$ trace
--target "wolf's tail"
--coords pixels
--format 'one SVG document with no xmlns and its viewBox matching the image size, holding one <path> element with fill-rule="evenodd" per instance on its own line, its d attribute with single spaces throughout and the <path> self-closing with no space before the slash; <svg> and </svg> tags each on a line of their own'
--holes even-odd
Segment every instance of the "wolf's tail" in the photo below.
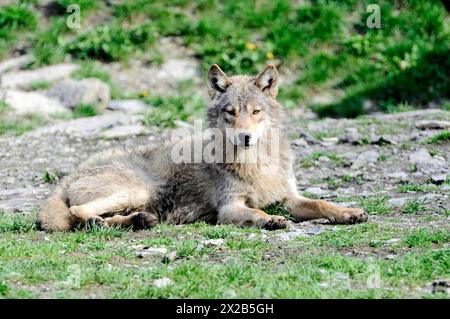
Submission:
<svg viewBox="0 0 450 319">
<path fill-rule="evenodd" d="M 62 187 L 59 187 L 55 192 L 48 200 L 46 204 L 41 208 L 37 215 L 36 225 L 38 229 L 51 232 L 52 231 L 67 231 L 72 230 L 75 226 L 75 222 L 74 218 L 70 213 L 69 208 L 67 204 L 67 200 Z"/>
</svg>

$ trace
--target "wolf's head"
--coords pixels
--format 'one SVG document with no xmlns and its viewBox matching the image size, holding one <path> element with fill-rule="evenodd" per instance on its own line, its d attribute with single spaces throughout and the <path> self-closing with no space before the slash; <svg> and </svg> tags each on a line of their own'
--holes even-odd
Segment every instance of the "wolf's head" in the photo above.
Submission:
<svg viewBox="0 0 450 319">
<path fill-rule="evenodd" d="M 217 128 L 233 143 L 238 146 L 248 148 L 257 145 L 260 140 L 273 125 L 277 122 L 280 105 L 275 101 L 278 91 L 278 72 L 274 66 L 267 66 L 261 74 L 257 76 L 234 76 L 228 77 L 217 64 L 211 66 L 208 74 L 209 92 L 212 99 L 208 109 L 208 118 L 210 127 Z"/>
</svg>

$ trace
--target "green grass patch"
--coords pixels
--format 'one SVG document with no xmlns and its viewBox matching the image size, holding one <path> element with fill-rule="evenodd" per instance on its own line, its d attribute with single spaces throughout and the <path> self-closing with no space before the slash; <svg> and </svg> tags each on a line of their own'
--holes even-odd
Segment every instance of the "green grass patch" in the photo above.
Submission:
<svg viewBox="0 0 450 319">
<path fill-rule="evenodd" d="M 431 184 L 411 184 L 407 183 L 409 184 L 401 184 L 396 186 L 396 192 L 402 193 L 413 192 L 429 192 L 437 190 L 439 188 L 435 185 Z"/>
<path fill-rule="evenodd" d="M 408 235 L 403 240 L 404 244 L 410 247 L 423 247 L 427 248 L 432 247 L 433 244 L 440 244 L 449 243 L 450 239 L 450 232 L 447 230 L 432 230 L 425 228 L 420 228 L 415 230 L 410 231 Z"/>
<path fill-rule="evenodd" d="M 144 125 L 154 125 L 162 127 L 174 127 L 176 120 L 187 121 L 189 122 L 192 117 L 201 117 L 207 105 L 207 103 L 202 96 L 192 91 L 192 83 L 188 81 L 189 82 L 182 82 L 178 83 L 177 95 L 167 96 L 151 96 L 143 98 L 146 103 L 154 106 L 154 109 L 145 115 L 143 121 Z"/>
<path fill-rule="evenodd" d="M 79 59 L 99 59 L 107 62 L 125 59 L 132 54 L 147 48 L 152 44 L 155 39 L 151 27 L 148 25 L 144 24 L 137 27 L 126 29 L 119 25 L 110 25 L 100 26 L 90 30 L 81 33 L 71 42 L 67 44 L 65 48 L 66 52 Z"/>
<path fill-rule="evenodd" d="M 450 131 L 443 131 L 445 132 L 441 132 L 433 136 L 428 138 L 426 141 L 427 144 L 441 144 L 446 143 L 450 141 Z"/>
<path fill-rule="evenodd" d="M 414 199 L 409 199 L 402 208 L 401 212 L 405 214 L 412 214 L 424 212 L 427 210 L 426 201 L 427 200 L 423 199 L 413 198 Z"/>
<path fill-rule="evenodd" d="M 388 214 L 392 213 L 392 207 L 388 204 L 389 197 L 385 196 L 375 196 L 377 197 L 373 197 L 359 200 L 362 207 L 367 213 L 372 214 Z"/>
<path fill-rule="evenodd" d="M 19 118 L 11 118 L 5 117 L 0 120 L 0 135 L 5 134 L 18 136 L 23 134 L 36 128 L 44 125 L 47 121 L 43 118 L 39 116 L 35 115 L 29 115 Z"/>
<path fill-rule="evenodd" d="M 97 111 L 95 107 L 89 104 L 81 104 L 83 105 L 79 105 L 74 108 L 73 113 L 74 118 L 89 117 L 91 117 L 97 115 Z"/>
<path fill-rule="evenodd" d="M 45 90 L 50 88 L 52 84 L 51 82 L 45 81 L 37 81 L 30 84 L 29 89 L 33 91 L 40 90 Z"/>
</svg>

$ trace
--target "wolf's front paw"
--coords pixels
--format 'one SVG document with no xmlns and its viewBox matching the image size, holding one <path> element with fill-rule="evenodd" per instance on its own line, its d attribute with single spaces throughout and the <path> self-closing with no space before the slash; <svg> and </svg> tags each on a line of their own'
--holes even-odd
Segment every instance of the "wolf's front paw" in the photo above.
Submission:
<svg viewBox="0 0 450 319">
<path fill-rule="evenodd" d="M 352 224 L 366 222 L 368 219 L 368 215 L 362 209 L 356 208 L 347 208 L 349 209 L 344 209 L 332 219 L 330 219 L 331 222 L 339 224 Z"/>
<path fill-rule="evenodd" d="M 148 213 L 144 212 L 140 212 L 134 216 L 133 217 L 132 221 L 133 225 L 133 230 L 136 230 L 149 229 L 157 225 L 158 221 L 157 217 L 155 215 Z"/>
<path fill-rule="evenodd" d="M 263 227 L 264 229 L 271 230 L 283 229 L 287 227 L 287 222 L 284 216 L 272 215 L 270 217 L 270 221 L 267 222 Z"/>
</svg>

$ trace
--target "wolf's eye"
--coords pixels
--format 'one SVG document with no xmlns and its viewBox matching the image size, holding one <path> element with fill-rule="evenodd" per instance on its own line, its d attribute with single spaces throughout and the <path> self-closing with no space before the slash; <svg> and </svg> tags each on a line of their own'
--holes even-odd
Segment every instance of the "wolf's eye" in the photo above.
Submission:
<svg viewBox="0 0 450 319">
<path fill-rule="evenodd" d="M 253 113 L 255 115 L 259 113 L 260 113 L 261 110 L 254 110 Z"/>
<path fill-rule="evenodd" d="M 226 110 L 226 114 L 227 113 L 230 115 L 234 116 L 235 115 L 235 111 L 233 110 Z"/>
</svg>

